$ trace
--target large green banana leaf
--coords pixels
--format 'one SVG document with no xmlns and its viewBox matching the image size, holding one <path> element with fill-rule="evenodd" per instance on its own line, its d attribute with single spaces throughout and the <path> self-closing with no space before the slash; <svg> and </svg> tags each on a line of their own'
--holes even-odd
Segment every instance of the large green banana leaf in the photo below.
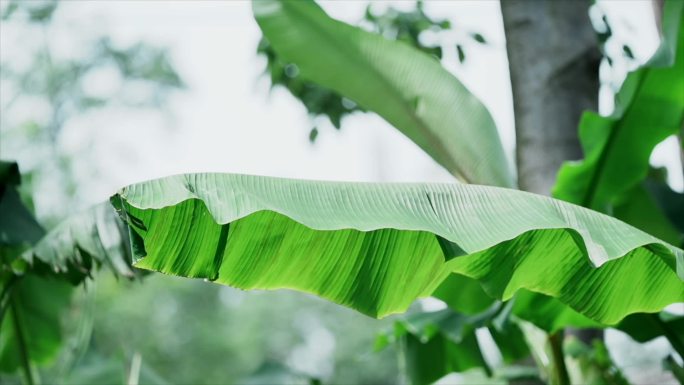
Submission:
<svg viewBox="0 0 684 385">
<path fill-rule="evenodd" d="M 507 301 L 521 288 L 554 297 L 597 322 L 614 324 L 633 312 L 655 312 L 672 303 L 684 301 L 683 251 L 611 217 L 567 203 L 519 191 L 493 187 L 455 184 L 373 184 L 307 181 L 229 174 L 193 174 L 168 177 L 126 187 L 111 199 L 130 227 L 136 267 L 182 276 L 200 278 L 245 289 L 269 289 L 288 288 L 312 293 L 372 316 L 380 317 L 405 310 L 416 298 L 430 295 L 451 272 L 479 280 L 487 294 Z"/>
<path fill-rule="evenodd" d="M 456 177 L 474 183 L 511 187 L 514 183 L 492 118 L 484 105 L 435 59 L 404 43 L 388 40 L 380 36 L 332 19 L 313 1 L 258 0 L 253 2 L 254 15 L 265 36 L 283 59 L 296 65 L 302 77 L 331 89 L 353 100 L 365 109 L 376 112 L 413 141 Z"/>
<path fill-rule="evenodd" d="M 647 64 L 628 75 L 615 99 L 615 111 L 611 117 L 603 117 L 591 112 L 585 113 L 580 123 L 579 134 L 585 157 L 583 161 L 566 163 L 560 170 L 554 192 L 554 197 L 606 212 L 616 199 L 638 185 L 648 174 L 650 154 L 655 146 L 664 139 L 679 132 L 684 122 L 684 22 L 684 1 L 668 1 L 665 5 L 663 20 L 663 40 L 659 49 Z"/>
</svg>

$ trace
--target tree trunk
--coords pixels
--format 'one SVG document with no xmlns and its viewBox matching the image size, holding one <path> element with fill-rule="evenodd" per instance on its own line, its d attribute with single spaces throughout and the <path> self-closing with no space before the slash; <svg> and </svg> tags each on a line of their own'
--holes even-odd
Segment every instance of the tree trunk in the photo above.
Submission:
<svg viewBox="0 0 684 385">
<path fill-rule="evenodd" d="M 583 110 L 596 110 L 598 105 L 598 67 L 600 56 L 597 40 L 588 16 L 589 1 L 553 1 L 508 0 L 501 1 L 514 103 L 517 148 L 516 153 L 520 189 L 548 196 L 556 179 L 556 174 L 563 161 L 582 158 L 577 133 L 578 122 Z"/>
<path fill-rule="evenodd" d="M 554 1 L 506 0 L 501 2 L 514 105 L 516 136 L 516 152 L 519 187 L 524 190 L 548 196 L 555 182 L 558 169 L 564 161 L 582 158 L 578 137 L 578 124 L 583 110 L 597 110 L 599 85 L 598 68 L 601 58 L 597 40 L 588 15 L 589 1 Z M 571 334 L 586 342 L 602 337 L 602 330 L 570 330 Z"/>
<path fill-rule="evenodd" d="M 652 4 L 654 15 L 654 16 L 656 27 L 658 31 L 662 31 L 662 17 L 664 5 L 664 0 L 652 0 Z"/>
</svg>

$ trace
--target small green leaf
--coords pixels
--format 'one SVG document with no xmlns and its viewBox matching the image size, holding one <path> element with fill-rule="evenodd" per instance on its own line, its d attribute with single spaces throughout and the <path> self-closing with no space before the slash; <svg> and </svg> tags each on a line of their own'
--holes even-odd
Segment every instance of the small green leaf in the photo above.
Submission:
<svg viewBox="0 0 684 385">
<path fill-rule="evenodd" d="M 462 46 L 461 45 L 457 45 L 456 47 L 459 61 L 462 65 L 464 63 L 466 58 L 464 50 Z"/>
<path fill-rule="evenodd" d="M 313 143 L 315 142 L 319 132 L 317 128 L 315 127 L 313 127 L 310 132 L 309 135 L 309 140 L 312 144 Z"/>
<path fill-rule="evenodd" d="M 487 42 L 483 35 L 482 35 L 479 33 L 471 33 L 470 36 L 477 42 L 483 44 L 487 44 Z"/>
</svg>

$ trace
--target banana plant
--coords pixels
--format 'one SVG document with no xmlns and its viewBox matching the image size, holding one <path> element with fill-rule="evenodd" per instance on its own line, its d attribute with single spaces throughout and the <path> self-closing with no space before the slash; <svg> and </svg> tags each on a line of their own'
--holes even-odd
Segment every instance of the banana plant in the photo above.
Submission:
<svg viewBox="0 0 684 385">
<path fill-rule="evenodd" d="M 289 62 L 296 63 L 303 77 L 333 90 L 385 118 L 461 181 L 443 184 L 393 184 L 308 181 L 233 174 L 196 174 L 176 175 L 124 187 L 111 197 L 109 206 L 101 206 L 59 227 L 19 257 L 30 272 L 44 265 L 65 276 L 84 276 L 97 264 L 108 265 L 124 276 L 130 273 L 127 256 L 137 268 L 190 278 L 198 278 L 243 289 L 292 289 L 313 294 L 376 318 L 406 311 L 415 299 L 435 295 L 452 307 L 417 323 L 408 319 L 394 337 L 404 340 L 414 358 L 412 375 L 417 383 L 432 382 L 444 373 L 484 365 L 473 351 L 473 314 L 486 312 L 481 325 L 495 325 L 492 317 L 511 314 L 551 332 L 567 327 L 618 327 L 646 340 L 663 333 L 675 346 L 682 337 L 677 318 L 660 315 L 643 318 L 645 313 L 658 313 L 671 304 L 684 302 L 684 251 L 662 239 L 602 213 L 570 203 L 513 189 L 515 182 L 504 156 L 493 120 L 483 104 L 435 60 L 416 49 L 331 19 L 315 3 L 263 0 L 254 3 L 254 16 L 274 49 Z M 684 74 L 669 67 L 658 55 L 675 55 L 675 49 L 663 49 L 649 65 L 663 66 L 663 73 L 648 69 L 637 88 L 628 80 L 622 99 L 631 106 L 619 110 L 610 122 L 634 119 L 633 123 L 614 123 L 611 138 L 630 134 L 623 130 L 648 115 L 629 112 L 650 108 L 650 99 L 660 86 L 678 85 Z M 664 47 L 676 47 L 676 57 L 681 56 L 682 2 L 669 2 L 666 7 Z M 594 165 L 602 175 L 613 175 L 609 165 L 621 140 L 589 142 L 599 134 L 585 134 L 583 140 L 588 149 L 604 153 Z M 423 349 L 444 353 L 441 363 L 419 362 Z M 667 116 L 681 116 L 681 104 L 667 104 Z M 648 78 L 669 76 L 675 79 L 650 85 Z M 510 358 L 527 352 L 526 348 L 510 348 Z M 491 334 L 508 332 L 501 320 Z M 594 198 L 578 203 L 601 209 Z M 646 333 L 642 327 L 656 318 L 656 325 Z M 457 324 L 471 325 L 457 333 L 454 329 Z M 561 175 L 558 192 L 568 178 Z M 426 372 L 422 365 L 438 365 Z M 637 151 L 651 151 L 647 145 Z"/>
<path fill-rule="evenodd" d="M 109 205 L 103 204 L 70 218 L 47 235 L 20 198 L 16 187 L 22 182 L 16 162 L 0 162 L 0 216 L 4 219 L 0 225 L 0 343 L 0 372 L 14 372 L 21 369 L 24 381 L 30 384 L 39 380 L 35 366 L 49 363 L 59 351 L 62 341 L 60 318 L 63 311 L 69 305 L 73 287 L 92 275 L 93 268 L 107 265 L 117 277 L 131 279 L 137 275 L 130 266 L 131 259 L 128 244 L 121 236 L 126 236 L 123 225 Z M 22 250 L 32 246 L 30 250 L 23 254 Z M 60 250 L 69 255 L 59 255 Z"/>
</svg>

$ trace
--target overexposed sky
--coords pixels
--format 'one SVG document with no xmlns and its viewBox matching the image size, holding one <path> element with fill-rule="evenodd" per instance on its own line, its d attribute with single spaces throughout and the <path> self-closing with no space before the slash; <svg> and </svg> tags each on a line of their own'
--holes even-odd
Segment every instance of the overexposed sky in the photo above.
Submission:
<svg viewBox="0 0 684 385">
<path fill-rule="evenodd" d="M 54 17 L 54 23 L 45 37 L 55 58 L 77 58 L 86 54 L 84 41 L 105 33 L 121 48 L 138 41 L 169 47 L 173 64 L 189 88 L 172 96 L 167 116 L 153 112 L 110 108 L 85 114 L 67 122 L 58 144 L 59 151 L 71 155 L 77 173 L 78 191 L 83 207 L 107 199 L 117 188 L 131 183 L 178 173 L 211 171 L 245 173 L 298 178 L 360 181 L 451 181 L 452 177 L 399 132 L 374 114 L 356 114 L 344 120 L 342 130 L 337 132 L 326 120 L 318 122 L 319 137 L 313 146 L 307 139 L 311 123 L 303 106 L 283 89 L 277 88 L 269 94 L 267 77 L 259 78 L 266 62 L 255 53 L 260 34 L 248 1 L 126 1 L 89 2 L 75 1 L 61 4 Z M 497 1 L 459 1 L 455 2 L 426 2 L 426 11 L 434 17 L 450 19 L 457 31 L 446 35 L 445 65 L 489 108 L 499 128 L 506 152 L 512 163 L 514 147 L 513 111 L 501 15 Z M 642 20 L 651 10 L 649 1 L 604 1 L 599 4 L 612 18 L 614 31 L 629 40 L 638 59 L 646 60 L 658 42 L 654 26 Z M 0 40 L 1 59 L 20 66 L 31 61 L 30 48 L 36 41 L 20 23 L 4 23 Z M 16 104 L 5 117 L 2 135 L 28 116 L 39 120 L 50 108 L 37 101 L 27 100 Z M 105 97 L 118 89 L 120 82 L 115 70 L 106 68 L 84 80 L 85 89 L 94 95 Z M 361 21 L 367 1 L 328 1 L 321 4 L 334 17 L 353 23 Z M 672 184 L 681 191 L 683 185 L 675 140 L 661 147 L 654 159 L 655 163 L 672 165 Z M 448 49 L 464 32 L 477 31 L 487 38 L 489 45 L 468 44 L 466 64 L 457 64 L 454 50 Z M 0 158 L 20 160 L 20 166 L 32 167 L 31 151 L 8 144 L 0 142 Z M 408 8 L 414 3 L 403 1 L 374 2 L 376 9 L 387 7 Z M 37 193 L 36 201 L 38 213 L 55 203 Z M 610 97 L 603 94 L 602 111 L 610 111 Z M 3 87 L 1 98 L 11 94 Z M 617 42 L 611 49 L 622 49 Z"/>
</svg>

